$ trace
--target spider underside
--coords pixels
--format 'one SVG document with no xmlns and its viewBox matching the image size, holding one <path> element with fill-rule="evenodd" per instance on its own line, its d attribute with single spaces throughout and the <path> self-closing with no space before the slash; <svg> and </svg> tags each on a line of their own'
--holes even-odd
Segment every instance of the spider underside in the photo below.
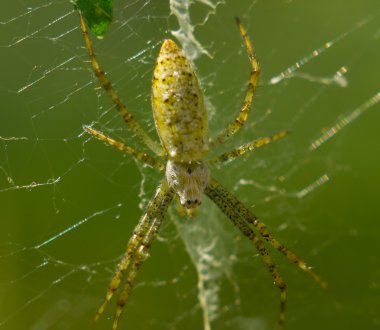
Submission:
<svg viewBox="0 0 380 330">
<path fill-rule="evenodd" d="M 236 118 L 212 140 L 208 136 L 208 125 L 202 91 L 195 73 L 182 51 L 172 40 L 165 40 L 162 45 L 153 74 L 152 89 L 152 103 L 154 119 L 161 146 L 149 137 L 123 103 L 97 61 L 84 19 L 80 14 L 80 23 L 93 71 L 99 80 L 100 84 L 111 98 L 121 116 L 139 140 L 143 143 L 154 153 L 155 157 L 119 142 L 90 127 L 83 127 L 86 131 L 101 140 L 132 156 L 144 164 L 152 167 L 165 174 L 154 195 L 148 204 L 129 241 L 125 252 L 108 286 L 106 297 L 96 314 L 95 321 L 99 318 L 124 277 L 124 284 L 118 300 L 112 329 L 116 330 L 121 313 L 130 293 L 141 265 L 148 255 L 149 250 L 171 203 L 175 199 L 179 200 L 180 212 L 189 216 L 195 214 L 201 203 L 203 194 L 210 198 L 229 219 L 255 246 L 280 292 L 280 310 L 278 324 L 279 329 L 283 329 L 287 288 L 284 281 L 266 248 L 264 241 L 282 253 L 291 261 L 308 274 L 322 287 L 327 287 L 326 283 L 316 274 L 294 253 L 288 249 L 269 233 L 265 225 L 237 198 L 212 177 L 209 169 L 210 165 L 229 162 L 251 150 L 259 148 L 288 135 L 287 130 L 272 136 L 258 139 L 211 159 L 206 159 L 209 149 L 223 143 L 237 132 L 247 120 L 259 75 L 259 66 L 254 55 L 253 49 L 245 30 L 237 18 L 237 24 L 249 57 L 251 68 L 250 78 L 243 104 Z"/>
</svg>

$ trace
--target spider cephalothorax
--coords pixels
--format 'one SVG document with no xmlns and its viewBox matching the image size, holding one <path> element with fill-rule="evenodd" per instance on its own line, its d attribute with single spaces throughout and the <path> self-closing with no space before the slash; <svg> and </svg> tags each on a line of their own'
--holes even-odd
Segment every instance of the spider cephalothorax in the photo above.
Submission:
<svg viewBox="0 0 380 330">
<path fill-rule="evenodd" d="M 201 200 L 204 190 L 208 184 L 210 179 L 209 169 L 206 163 L 202 161 L 188 162 L 179 162 L 168 160 L 166 167 L 166 179 L 169 185 L 177 195 L 182 206 L 189 209 L 195 208 L 201 204 Z"/>
<path fill-rule="evenodd" d="M 282 328 L 285 315 L 286 285 L 282 277 L 267 250 L 263 240 L 282 253 L 323 287 L 327 286 L 299 257 L 283 245 L 267 230 L 265 225 L 236 197 L 209 175 L 209 166 L 230 161 L 249 151 L 285 137 L 288 133 L 284 131 L 269 137 L 258 139 L 211 159 L 205 160 L 210 146 L 214 147 L 222 144 L 239 130 L 247 120 L 259 74 L 259 67 L 254 55 L 251 44 L 242 25 L 237 22 L 247 50 L 251 66 L 251 74 L 242 108 L 236 118 L 213 139 L 209 142 L 207 117 L 201 88 L 192 66 L 178 46 L 171 40 L 165 40 L 161 48 L 153 75 L 152 90 L 152 102 L 154 119 L 161 146 L 151 139 L 124 105 L 96 59 L 83 17 L 80 16 L 85 43 L 91 61 L 92 67 L 102 86 L 111 98 L 121 116 L 135 134 L 157 157 L 153 157 L 113 139 L 90 127 L 84 127 L 90 134 L 132 156 L 144 164 L 166 173 L 129 240 L 126 251 L 108 287 L 106 298 L 98 310 L 95 319 L 99 318 L 108 302 L 121 283 L 122 277 L 127 278 L 119 298 L 112 329 L 116 329 L 124 306 L 134 283 L 140 266 L 147 256 L 151 245 L 172 200 L 177 196 L 187 215 L 194 215 L 201 202 L 202 195 L 206 195 L 255 246 L 280 292 L 280 313 L 278 325 Z"/>
</svg>

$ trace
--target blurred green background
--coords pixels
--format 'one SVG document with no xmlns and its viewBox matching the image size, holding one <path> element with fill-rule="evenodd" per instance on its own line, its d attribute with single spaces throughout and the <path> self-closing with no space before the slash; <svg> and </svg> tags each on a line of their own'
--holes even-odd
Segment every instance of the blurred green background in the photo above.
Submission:
<svg viewBox="0 0 380 330">
<path fill-rule="evenodd" d="M 200 2 L 191 6 L 190 15 L 195 36 L 212 57 L 204 55 L 194 61 L 206 95 L 212 132 L 217 132 L 231 120 L 241 105 L 249 73 L 248 60 L 234 21 L 234 15 L 240 16 L 254 45 L 262 71 L 249 124 L 220 151 L 287 128 L 292 133 L 286 140 L 276 143 L 213 172 L 216 177 L 239 196 L 284 244 L 295 251 L 329 283 L 329 290 L 323 290 L 275 250 L 270 249 L 288 285 L 288 299 L 286 329 L 380 329 L 380 268 L 379 227 L 380 146 L 379 139 L 380 105 L 375 104 L 318 149 L 311 151 L 309 145 L 325 131 L 379 92 L 380 6 L 378 0 L 350 1 L 226 1 L 213 9 Z M 110 329 L 115 305 L 113 300 L 98 324 L 91 323 L 95 311 L 104 296 L 108 281 L 142 212 L 141 208 L 151 196 L 160 178 L 154 171 L 142 168 L 129 158 L 84 134 L 82 126 L 91 124 L 113 137 L 135 145 L 133 138 L 94 79 L 85 53 L 77 15 L 69 1 L 4 1 L 0 6 L 0 70 L 2 78 L 0 85 L 0 329 Z M 271 278 L 254 249 L 215 207 L 206 200 L 200 216 L 189 220 L 176 217 L 174 208 L 168 216 L 148 259 L 141 269 L 137 284 L 123 314 L 119 329 L 206 329 L 205 315 L 210 318 L 211 329 L 275 329 L 280 298 Z M 125 103 L 154 137 L 150 106 L 150 86 L 153 67 L 160 43 L 178 28 L 178 19 L 171 13 L 167 1 L 116 1 L 115 20 L 104 40 L 94 42 L 95 51 Z M 273 85 L 269 81 L 304 58 L 312 58 L 291 77 Z M 330 180 L 300 199 L 298 193 L 325 174 Z M 341 67 L 346 67 L 347 87 L 340 86 L 330 80 Z M 313 59 L 312 53 L 319 49 L 324 51 Z"/>
</svg>

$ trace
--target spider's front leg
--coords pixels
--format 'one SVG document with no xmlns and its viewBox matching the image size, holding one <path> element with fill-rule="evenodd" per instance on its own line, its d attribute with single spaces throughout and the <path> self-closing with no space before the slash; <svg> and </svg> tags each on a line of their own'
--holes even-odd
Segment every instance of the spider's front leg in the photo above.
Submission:
<svg viewBox="0 0 380 330">
<path fill-rule="evenodd" d="M 293 252 L 287 248 L 271 235 L 264 224 L 242 203 L 237 198 L 214 179 L 211 179 L 209 184 L 205 191 L 206 195 L 227 215 L 234 225 L 238 227 L 242 232 L 246 236 L 251 240 L 260 254 L 265 264 L 271 273 L 275 283 L 280 291 L 280 305 L 279 328 L 282 329 L 283 324 L 285 317 L 286 287 L 284 280 L 278 271 L 262 241 L 253 231 L 251 227 L 257 228 L 261 237 L 266 240 L 269 244 L 282 253 L 291 261 L 297 265 L 301 269 L 312 277 L 322 288 L 326 288 L 327 284 L 315 273 L 308 267 L 304 261 Z"/>
<path fill-rule="evenodd" d="M 143 260 L 147 257 L 149 249 L 156 235 L 162 221 L 172 200 L 174 195 L 172 191 L 168 186 L 165 178 L 157 189 L 155 194 L 149 203 L 144 214 L 137 225 L 131 238 L 128 243 L 126 251 L 123 256 L 114 275 L 109 284 L 105 300 L 99 308 L 95 316 L 95 322 L 100 316 L 108 303 L 119 286 L 124 275 L 128 278 L 118 300 L 115 318 L 113 324 L 113 329 L 117 328 L 118 321 L 135 280 L 140 266 Z"/>
<path fill-rule="evenodd" d="M 285 318 L 285 311 L 287 291 L 286 284 L 269 254 L 263 242 L 253 231 L 246 222 L 242 214 L 238 211 L 236 207 L 240 202 L 229 192 L 215 180 L 211 178 L 209 185 L 205 190 L 205 194 L 209 197 L 242 233 L 254 244 L 262 259 L 272 276 L 275 284 L 280 291 L 280 312 L 278 326 L 279 329 L 283 329 L 283 325 Z"/>
</svg>

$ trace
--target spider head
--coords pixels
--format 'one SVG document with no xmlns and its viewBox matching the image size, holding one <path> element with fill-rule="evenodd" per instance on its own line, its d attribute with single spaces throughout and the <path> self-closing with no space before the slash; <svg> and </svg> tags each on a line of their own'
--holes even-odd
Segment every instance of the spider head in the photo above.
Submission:
<svg viewBox="0 0 380 330">
<path fill-rule="evenodd" d="M 169 185 L 177 195 L 182 206 L 188 209 L 197 208 L 201 203 L 201 196 L 205 188 L 209 181 L 209 170 L 206 164 L 202 161 L 182 162 L 168 160 L 166 168 L 166 177 Z"/>
</svg>

